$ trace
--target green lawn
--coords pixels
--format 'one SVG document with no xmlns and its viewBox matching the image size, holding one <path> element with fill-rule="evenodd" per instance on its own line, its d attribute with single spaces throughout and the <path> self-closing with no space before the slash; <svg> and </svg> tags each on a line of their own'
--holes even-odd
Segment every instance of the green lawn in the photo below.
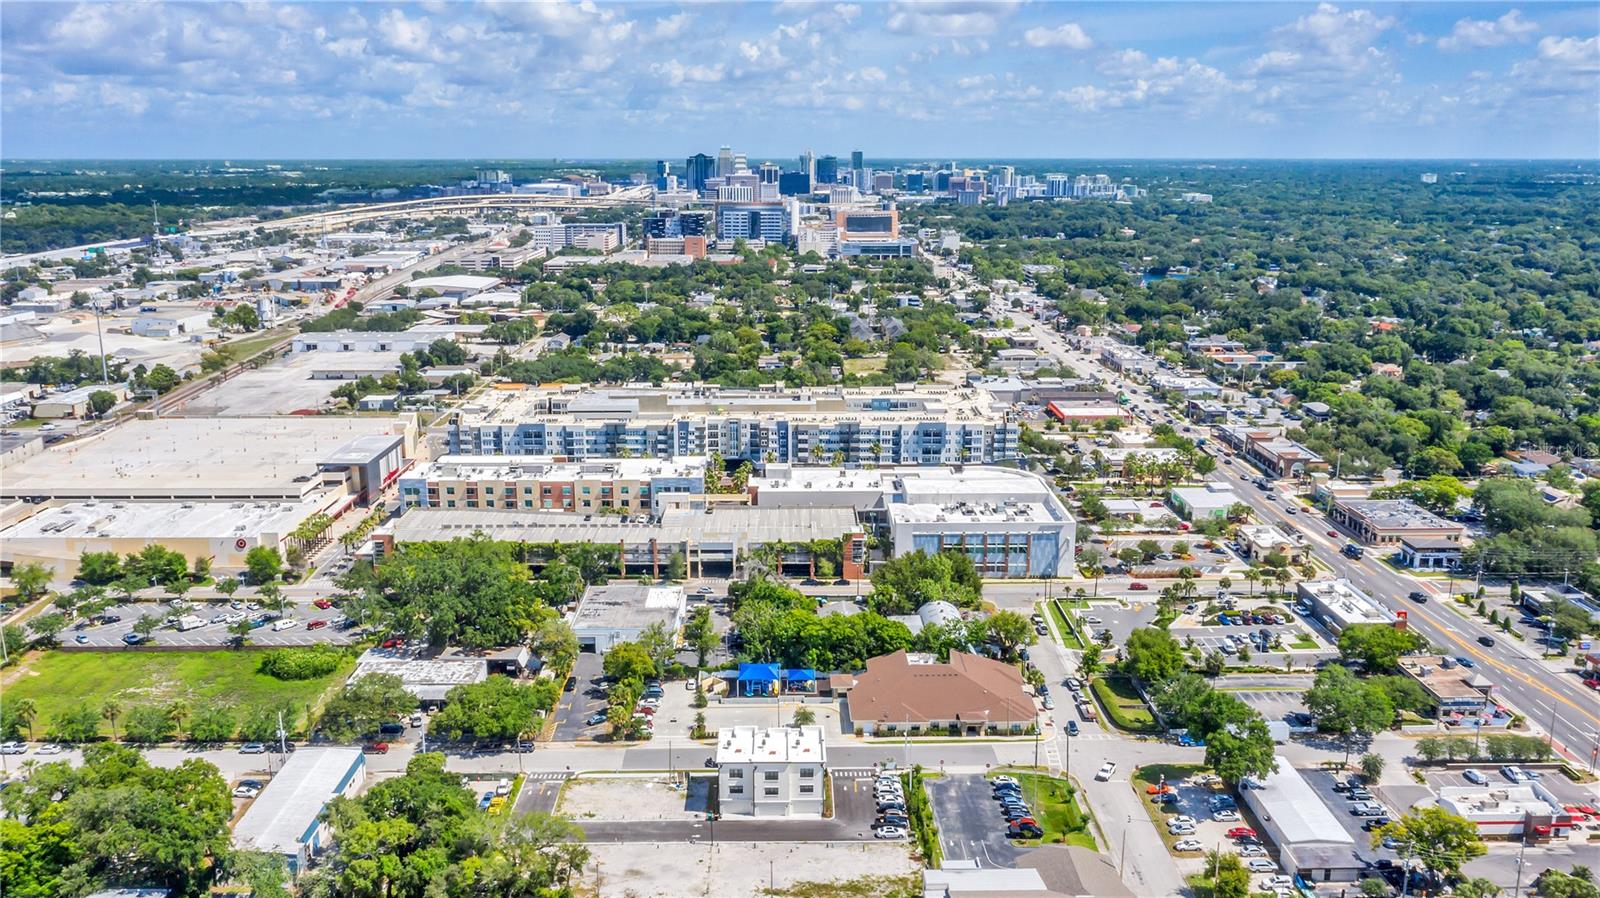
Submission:
<svg viewBox="0 0 1600 898">
<path fill-rule="evenodd" d="M 257 333 L 230 342 L 225 345 L 235 361 L 246 361 L 291 333 L 287 330 L 280 328 Z"/>
<path fill-rule="evenodd" d="M 1061 600 L 1054 600 L 1044 604 L 1064 647 L 1074 650 L 1083 650 L 1085 647 L 1077 632 L 1061 608 Z"/>
<path fill-rule="evenodd" d="M 109 698 L 115 698 L 125 712 L 136 705 L 163 705 L 181 697 L 195 709 L 209 703 L 225 703 L 242 721 L 254 708 L 292 706 L 297 719 L 286 722 L 291 730 L 300 730 L 309 710 L 333 684 L 343 682 L 354 665 L 353 657 L 330 676 L 305 681 L 282 681 L 255 671 L 264 653 L 257 651 L 175 652 L 126 652 L 120 653 L 51 651 L 39 655 L 5 687 L 5 701 L 32 698 L 38 711 L 34 731 L 43 734 L 56 714 L 84 703 L 97 710 Z M 110 735 L 109 723 L 102 723 L 102 733 Z"/>
<path fill-rule="evenodd" d="M 1124 678 L 1097 677 L 1092 681 L 1092 689 L 1114 725 L 1123 730 L 1140 733 L 1151 733 L 1159 731 L 1153 716 L 1129 681 Z"/>
<path fill-rule="evenodd" d="M 877 373 L 883 371 L 886 366 L 886 356 L 870 356 L 859 358 L 847 358 L 843 360 L 843 370 L 845 374 L 858 376 Z"/>
<path fill-rule="evenodd" d="M 1040 840 L 1013 840 L 1019 844 L 1030 845 L 1049 843 L 1062 843 L 1097 850 L 1096 841 L 1091 831 L 1088 816 L 1079 806 L 1075 798 L 1075 788 L 1065 779 L 1017 770 L 997 770 L 989 776 L 1004 773 L 1016 779 L 1021 787 L 1023 796 L 1034 813 L 1035 820 L 1045 832 Z"/>
</svg>

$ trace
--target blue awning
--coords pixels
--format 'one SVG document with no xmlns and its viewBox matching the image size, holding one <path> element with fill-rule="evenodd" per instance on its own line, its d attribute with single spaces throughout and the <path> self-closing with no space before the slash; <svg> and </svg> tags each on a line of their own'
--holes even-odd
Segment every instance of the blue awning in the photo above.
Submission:
<svg viewBox="0 0 1600 898">
<path fill-rule="evenodd" d="M 745 663 L 740 665 L 737 680 L 741 682 L 776 682 L 782 679 L 782 671 L 778 664 Z"/>
<path fill-rule="evenodd" d="M 816 678 L 816 672 L 812 669 L 786 669 L 781 672 L 784 680 L 790 682 L 814 681 Z"/>
</svg>

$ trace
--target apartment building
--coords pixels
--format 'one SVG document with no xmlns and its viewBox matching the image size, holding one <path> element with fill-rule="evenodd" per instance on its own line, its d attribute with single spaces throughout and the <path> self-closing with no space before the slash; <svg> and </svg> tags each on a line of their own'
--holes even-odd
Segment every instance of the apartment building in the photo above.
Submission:
<svg viewBox="0 0 1600 898">
<path fill-rule="evenodd" d="M 936 465 L 965 463 L 988 464 L 1017 457 L 1020 425 L 1009 409 L 986 392 L 973 387 L 940 385 L 881 388 L 766 389 L 726 389 L 706 384 L 665 384 L 658 386 L 532 388 L 496 391 L 452 417 L 447 429 L 449 453 L 479 455 L 554 455 L 572 459 L 611 458 L 671 458 L 717 454 L 725 459 L 789 463 Z"/>
<path fill-rule="evenodd" d="M 656 497 L 670 493 L 703 493 L 707 459 L 690 457 L 671 461 L 656 459 L 612 459 L 586 462 L 566 461 L 549 457 L 448 455 L 410 471 L 399 479 L 400 496 L 407 507 L 566 511 L 586 513 L 648 514 L 656 511 Z"/>
</svg>

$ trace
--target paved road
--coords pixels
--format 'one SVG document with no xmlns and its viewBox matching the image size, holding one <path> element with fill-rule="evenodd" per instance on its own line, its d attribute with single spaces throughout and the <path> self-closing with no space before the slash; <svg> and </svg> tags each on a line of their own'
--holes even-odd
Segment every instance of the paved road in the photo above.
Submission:
<svg viewBox="0 0 1600 898">
<path fill-rule="evenodd" d="M 1344 540 L 1329 538 L 1325 533 L 1332 528 L 1319 513 L 1286 514 L 1283 501 L 1269 501 L 1245 479 L 1253 475 L 1241 460 L 1229 465 L 1220 465 L 1207 479 L 1229 483 L 1260 520 L 1306 536 L 1315 559 L 1395 610 L 1406 610 L 1411 624 L 1425 637 L 1453 653 L 1472 657 L 1496 684 L 1498 696 L 1520 710 L 1534 723 L 1550 732 L 1557 744 L 1582 763 L 1593 766 L 1600 755 L 1600 702 L 1574 678 L 1556 675 L 1509 638 L 1493 633 L 1478 621 L 1461 616 L 1438 603 L 1416 604 L 1403 598 L 1418 588 L 1437 596 L 1446 592 L 1434 583 L 1401 574 L 1374 557 L 1354 561 L 1339 553 Z M 1088 354 L 1073 350 L 1058 333 L 1021 312 L 1012 314 L 1019 327 L 1028 328 L 1039 338 L 1041 350 L 1084 376 L 1107 379 L 1126 393 L 1142 389 L 1133 381 L 1096 365 Z M 1147 420 L 1173 420 L 1170 410 L 1153 406 L 1148 398 L 1136 398 L 1134 405 Z M 1480 646 L 1478 636 L 1496 635 L 1495 647 Z M 1284 500 L 1288 494 L 1274 490 L 1271 499 Z"/>
</svg>

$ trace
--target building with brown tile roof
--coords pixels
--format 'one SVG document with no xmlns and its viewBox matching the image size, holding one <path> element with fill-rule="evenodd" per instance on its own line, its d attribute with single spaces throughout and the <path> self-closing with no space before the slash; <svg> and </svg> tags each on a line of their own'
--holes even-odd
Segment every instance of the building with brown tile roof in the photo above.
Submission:
<svg viewBox="0 0 1600 898">
<path fill-rule="evenodd" d="M 855 677 L 848 691 L 845 704 L 851 725 L 869 734 L 917 733 L 935 731 L 972 735 L 994 732 L 1023 732 L 1035 722 L 1038 713 L 1033 699 L 1026 690 L 1020 671 L 1014 666 L 972 654 L 951 651 L 949 663 L 937 663 L 931 655 L 912 654 L 902 651 L 868 660 L 866 670 Z"/>
</svg>

